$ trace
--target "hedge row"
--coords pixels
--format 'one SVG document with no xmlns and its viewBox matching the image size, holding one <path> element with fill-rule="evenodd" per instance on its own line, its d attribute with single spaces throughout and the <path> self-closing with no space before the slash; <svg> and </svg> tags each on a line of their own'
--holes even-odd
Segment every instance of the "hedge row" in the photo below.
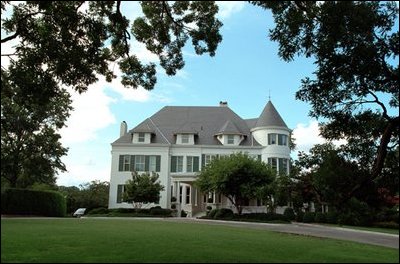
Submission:
<svg viewBox="0 0 400 264">
<path fill-rule="evenodd" d="M 14 215 L 26 215 L 45 216 L 62 217 L 66 215 L 66 199 L 59 192 L 53 191 L 33 190 L 27 189 L 8 188 L 2 189 L 1 196 L 1 214 Z"/>
</svg>

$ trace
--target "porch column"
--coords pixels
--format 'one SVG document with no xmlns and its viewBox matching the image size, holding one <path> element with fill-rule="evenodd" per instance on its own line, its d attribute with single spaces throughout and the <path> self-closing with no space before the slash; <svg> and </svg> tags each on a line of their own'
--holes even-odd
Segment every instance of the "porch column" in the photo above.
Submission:
<svg viewBox="0 0 400 264">
<path fill-rule="evenodd" d="M 180 191 L 180 181 L 175 182 L 177 183 L 177 187 L 176 189 L 177 197 L 176 195 L 177 201 L 177 208 L 176 206 L 177 212 L 177 217 L 181 217 L 181 209 L 180 194 L 181 196 Z M 183 201 L 183 196 L 182 199 Z"/>
</svg>

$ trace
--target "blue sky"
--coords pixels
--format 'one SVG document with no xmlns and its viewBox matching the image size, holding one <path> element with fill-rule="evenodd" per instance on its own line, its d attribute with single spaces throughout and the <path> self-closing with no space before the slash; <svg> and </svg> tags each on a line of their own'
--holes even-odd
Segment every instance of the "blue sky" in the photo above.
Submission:
<svg viewBox="0 0 400 264">
<path fill-rule="evenodd" d="M 208 55 L 197 56 L 189 41 L 184 50 L 185 67 L 174 76 L 167 76 L 162 68 L 158 67 L 156 87 L 151 91 L 129 89 L 122 87 L 118 79 L 109 84 L 101 77 L 98 83 L 92 85 L 86 93 L 80 95 L 72 91 L 73 105 L 75 109 L 71 114 L 66 127 L 60 131 L 63 145 L 69 148 L 68 156 L 62 158 L 69 172 L 59 174 L 57 184 L 67 186 L 78 185 L 94 180 L 109 181 L 111 162 L 111 143 L 119 137 L 120 122 L 126 121 L 130 130 L 165 106 L 218 106 L 220 101 L 227 101 L 230 108 L 243 118 L 257 118 L 270 98 L 289 128 L 293 129 L 298 148 L 291 154 L 294 159 L 299 150 L 307 151 L 313 144 L 322 143 L 323 139 L 318 136 L 318 123 L 307 115 L 311 107 L 306 103 L 295 99 L 295 92 L 299 89 L 302 77 L 311 76 L 315 68 L 311 59 L 296 57 L 294 61 L 287 63 L 278 57 L 278 44 L 268 39 L 268 30 L 274 28 L 273 19 L 270 12 L 245 2 L 218 2 L 220 11 L 218 16 L 224 25 L 221 30 L 223 38 L 213 58 Z M 144 62 L 158 62 L 157 57 L 147 51 L 144 46 L 136 42 L 132 42 L 133 53 Z M 140 15 L 140 7 L 137 2 L 124 2 L 122 11 L 131 18 Z"/>
</svg>

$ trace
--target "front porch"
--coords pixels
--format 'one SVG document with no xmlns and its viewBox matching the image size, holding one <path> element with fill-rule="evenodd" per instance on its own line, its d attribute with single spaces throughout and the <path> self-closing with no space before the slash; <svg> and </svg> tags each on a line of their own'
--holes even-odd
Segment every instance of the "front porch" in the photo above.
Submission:
<svg viewBox="0 0 400 264">
<path fill-rule="evenodd" d="M 180 209 L 186 212 L 188 217 L 196 217 L 205 215 L 208 210 L 207 207 L 209 206 L 213 209 L 227 208 L 231 209 L 234 213 L 238 213 L 236 209 L 229 199 L 223 195 L 215 192 L 209 193 L 202 193 L 199 189 L 194 186 L 195 177 L 188 176 L 184 177 L 180 176 L 172 176 L 171 181 L 172 182 L 171 189 L 171 197 L 176 197 L 176 208 L 178 212 L 177 216 L 180 217 Z M 242 213 L 262 213 L 267 212 L 267 208 L 260 201 L 254 200 L 250 200 L 247 205 L 243 207 Z"/>
</svg>

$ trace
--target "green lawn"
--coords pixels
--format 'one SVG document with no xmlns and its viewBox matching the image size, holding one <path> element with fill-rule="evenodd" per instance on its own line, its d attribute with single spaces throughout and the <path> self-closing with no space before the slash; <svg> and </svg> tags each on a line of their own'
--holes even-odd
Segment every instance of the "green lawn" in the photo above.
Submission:
<svg viewBox="0 0 400 264">
<path fill-rule="evenodd" d="M 118 219 L 94 219 L 90 218 L 72 219 L 1 219 L 1 262 L 143 262 L 300 262 L 373 262 L 377 263 L 388 262 L 399 263 L 399 253 L 397 249 L 393 249 L 344 241 L 278 233 L 268 231 L 224 226 L 190 223 L 169 222 L 160 220 Z"/>
</svg>

